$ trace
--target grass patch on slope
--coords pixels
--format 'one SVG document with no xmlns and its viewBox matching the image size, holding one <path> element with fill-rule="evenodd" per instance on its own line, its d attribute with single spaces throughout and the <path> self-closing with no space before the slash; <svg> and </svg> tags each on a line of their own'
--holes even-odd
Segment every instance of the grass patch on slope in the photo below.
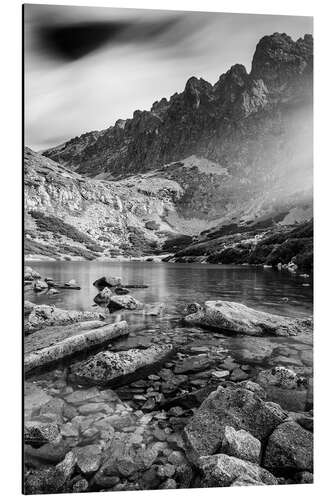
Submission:
<svg viewBox="0 0 333 500">
<path fill-rule="evenodd" d="M 55 234 L 65 236 L 77 242 L 84 244 L 90 251 L 95 252 L 103 252 L 103 246 L 99 245 L 91 238 L 85 234 L 74 227 L 74 226 L 63 221 L 57 217 L 52 215 L 47 215 L 42 212 L 37 211 L 33 211 L 29 213 L 35 220 L 37 226 L 40 231 L 45 232 L 49 231 Z"/>
</svg>

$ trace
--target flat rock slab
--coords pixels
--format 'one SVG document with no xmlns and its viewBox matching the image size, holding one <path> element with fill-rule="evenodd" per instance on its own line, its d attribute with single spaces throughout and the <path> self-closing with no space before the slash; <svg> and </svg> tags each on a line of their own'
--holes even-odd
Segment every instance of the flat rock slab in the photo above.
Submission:
<svg viewBox="0 0 333 500">
<path fill-rule="evenodd" d="M 235 302 L 219 301 L 207 301 L 202 309 L 192 314 L 188 315 L 184 318 L 186 323 L 193 324 L 201 326 L 231 333 L 259 336 L 269 335 L 278 336 L 295 336 L 301 334 L 312 332 L 313 322 L 311 318 L 302 319 L 292 318 L 272 314 L 256 310 L 248 307 L 243 304 Z"/>
<path fill-rule="evenodd" d="M 24 369 L 26 374 L 33 370 L 61 360 L 83 351 L 89 350 L 106 343 L 113 339 L 128 335 L 129 331 L 126 320 L 120 322 L 106 325 L 98 328 L 94 328 L 90 330 L 77 332 L 72 331 L 69 336 L 47 346 L 39 340 L 43 332 L 38 332 L 38 337 L 35 345 L 44 345 L 40 348 L 35 350 L 29 350 L 34 344 L 33 338 L 28 346 L 28 351 L 24 358 Z"/>
<path fill-rule="evenodd" d="M 225 434 L 225 430 L 226 426 L 231 426 L 236 430 L 242 429 L 248 432 L 261 441 L 270 435 L 275 428 L 285 420 L 286 414 L 278 404 L 264 401 L 252 391 L 243 388 L 235 387 L 220 387 L 206 398 L 184 429 L 184 434 L 187 456 L 193 463 L 197 463 L 199 457 L 205 455 L 211 455 L 219 451 Z"/>
<path fill-rule="evenodd" d="M 161 346 L 157 345 L 144 350 L 140 349 L 134 349 L 118 353 L 109 351 L 101 352 L 92 357 L 86 361 L 73 364 L 71 368 L 71 377 L 81 382 L 91 384 L 97 384 L 113 386 L 120 386 L 141 376 L 142 371 L 149 371 L 159 364 L 172 354 L 174 348 L 169 344 Z"/>
<path fill-rule="evenodd" d="M 25 301 L 24 306 L 25 315 L 24 328 L 25 335 L 49 326 L 65 325 L 90 320 L 101 320 L 105 318 L 101 313 L 87 311 L 64 310 L 48 305 L 37 305 L 29 301 Z"/>
<path fill-rule="evenodd" d="M 46 327 L 26 337 L 24 343 L 24 350 L 25 354 L 47 347 L 49 347 L 61 341 L 84 331 L 91 330 L 105 326 L 105 322 L 97 320 L 93 320 L 91 321 L 86 321 L 68 325 L 62 326 Z"/>
</svg>

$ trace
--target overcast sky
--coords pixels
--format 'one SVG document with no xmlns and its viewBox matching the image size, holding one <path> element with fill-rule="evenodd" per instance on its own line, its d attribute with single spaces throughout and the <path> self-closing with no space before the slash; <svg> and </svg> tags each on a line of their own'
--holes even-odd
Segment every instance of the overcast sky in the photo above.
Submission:
<svg viewBox="0 0 333 500">
<path fill-rule="evenodd" d="M 88 131 L 104 129 L 114 124 L 118 118 L 131 118 L 135 109 L 150 109 L 153 102 L 183 89 L 188 78 L 192 76 L 201 77 L 213 83 L 235 63 L 242 63 L 250 71 L 252 57 L 257 43 L 262 36 L 284 31 L 295 40 L 306 33 L 312 33 L 312 18 L 300 17 L 186 12 L 37 5 L 25 5 L 25 141 L 32 149 L 39 150 L 55 145 Z"/>
</svg>

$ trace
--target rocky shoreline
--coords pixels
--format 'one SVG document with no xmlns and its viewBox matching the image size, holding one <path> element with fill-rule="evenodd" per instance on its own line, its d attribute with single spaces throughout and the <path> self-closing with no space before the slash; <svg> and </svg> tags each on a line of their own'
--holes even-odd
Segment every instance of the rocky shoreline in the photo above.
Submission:
<svg viewBox="0 0 333 500">
<path fill-rule="evenodd" d="M 248 364 L 235 360 L 223 346 L 222 340 L 226 333 L 239 336 L 250 335 L 255 355 L 260 355 L 262 335 L 298 335 L 311 339 L 312 320 L 293 320 L 280 316 L 261 313 L 238 303 L 216 302 L 218 313 L 207 331 L 207 305 L 191 304 L 186 309 L 183 321 L 191 325 L 186 329 L 177 326 L 162 337 L 150 332 L 131 332 L 125 321 L 110 323 L 105 313 L 66 311 L 50 306 L 25 304 L 25 355 L 45 360 L 40 373 L 27 372 L 25 382 L 25 493 L 30 494 L 66 492 L 113 491 L 277 484 L 311 483 L 313 479 L 313 419 L 311 350 L 304 366 L 290 370 L 278 364 L 262 369 L 257 369 L 250 352 Z M 119 290 L 132 286 L 115 277 L 105 277 L 99 282 L 98 295 L 103 294 L 105 308 L 121 298 L 120 307 L 136 308 L 144 314 L 147 306 L 138 302 L 129 292 L 135 292 L 135 287 L 118 296 Z M 33 283 L 42 277 L 28 268 Z M 60 365 L 55 367 L 49 363 L 51 354 Z M 207 345 L 198 345 L 203 335 L 207 335 Z M 120 331 L 119 335 L 102 335 L 111 331 Z"/>
</svg>

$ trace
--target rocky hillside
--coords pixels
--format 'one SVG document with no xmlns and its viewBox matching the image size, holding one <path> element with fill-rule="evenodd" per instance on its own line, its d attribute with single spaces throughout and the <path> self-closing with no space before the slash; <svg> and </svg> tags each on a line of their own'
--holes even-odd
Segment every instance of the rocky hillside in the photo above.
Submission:
<svg viewBox="0 0 333 500">
<path fill-rule="evenodd" d="M 24 155 L 25 215 L 25 255 L 40 255 L 57 258 L 76 257 L 92 259 L 97 257 L 138 256 L 159 253 L 166 241 L 180 235 L 193 235 L 214 224 L 213 219 L 217 212 L 214 202 L 202 204 L 200 211 L 195 214 L 195 206 L 228 176 L 214 163 L 194 157 L 142 174 L 138 174 L 123 180 L 111 181 L 87 178 L 27 148 Z"/>
<path fill-rule="evenodd" d="M 43 152 L 44 157 L 28 151 L 26 183 L 27 187 L 26 206 L 31 224 L 31 237 L 38 241 L 41 223 L 35 218 L 35 212 L 50 213 L 88 235 L 103 249 L 84 247 L 91 252 L 101 252 L 105 255 L 150 253 L 158 251 L 182 249 L 190 243 L 207 239 L 207 231 L 227 233 L 243 234 L 250 225 L 254 238 L 256 229 L 292 226 L 312 219 L 312 102 L 313 46 L 312 36 L 307 35 L 295 42 L 287 35 L 275 33 L 260 40 L 255 51 L 250 72 L 237 63 L 213 85 L 201 79 L 190 77 L 183 92 L 154 103 L 149 111 L 135 111 L 131 119 L 117 121 L 114 126 L 102 131 L 88 133 Z M 53 171 L 48 173 L 41 171 L 41 164 Z M 64 241 L 61 235 L 61 243 L 73 245 L 72 241 Z"/>
</svg>

